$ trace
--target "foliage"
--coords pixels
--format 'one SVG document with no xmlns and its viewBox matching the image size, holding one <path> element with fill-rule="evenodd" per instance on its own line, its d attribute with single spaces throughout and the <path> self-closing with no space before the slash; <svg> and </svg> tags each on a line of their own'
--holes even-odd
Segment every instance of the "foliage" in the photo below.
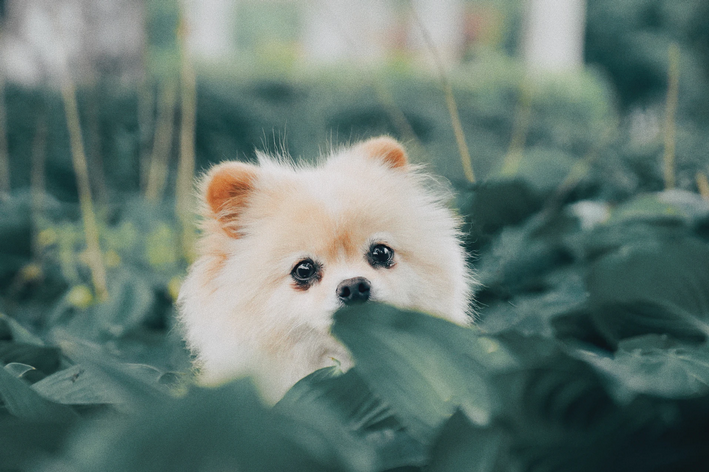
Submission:
<svg viewBox="0 0 709 472">
<path fill-rule="evenodd" d="M 526 179 L 501 179 L 459 189 L 461 208 L 472 229 L 466 244 L 476 253 L 475 264 L 483 287 L 478 296 L 478 321 L 475 328 L 462 328 L 430 316 L 373 304 L 338 311 L 332 332 L 350 348 L 357 366 L 345 374 L 322 370 L 301 381 L 273 408 L 263 405 L 248 378 L 214 390 L 190 386 L 185 354 L 177 338 L 169 334 L 169 303 L 158 299 L 169 282 L 168 274 L 177 271 L 173 258 L 151 259 L 129 233 L 160 231 L 159 217 L 131 213 L 128 203 L 123 214 L 136 228 L 126 229 L 127 221 L 104 229 L 104 247 L 117 253 L 123 262 L 112 270 L 111 299 L 103 305 L 84 300 L 71 288 L 46 318 L 38 321 L 39 337 L 8 316 L 0 317 L 0 356 L 5 367 L 0 373 L 2 467 L 29 470 L 243 470 L 487 470 L 698 470 L 708 459 L 705 447 L 709 422 L 709 271 L 709 205 L 698 196 L 681 190 L 641 195 L 613 208 L 604 202 L 574 201 L 551 208 Z M 3 214 L 14 215 L 2 231 L 9 236 L 25 227 L 21 195 L 3 203 Z M 111 243 L 115 231 L 132 244 Z M 141 217 L 153 224 L 140 227 Z"/>
<path fill-rule="evenodd" d="M 451 178 L 464 225 L 465 245 L 480 282 L 474 327 L 463 328 L 431 316 L 374 304 L 337 312 L 333 332 L 352 352 L 357 365 L 345 374 L 327 368 L 300 381 L 275 407 L 265 406 L 248 378 L 212 390 L 191 383 L 189 358 L 173 325 L 174 300 L 187 263 L 171 198 L 151 204 L 140 197 L 139 94 L 126 89 L 106 88 L 97 115 L 90 114 L 93 89 L 80 94 L 82 117 L 94 117 L 108 188 L 99 206 L 100 242 L 109 277 L 109 300 L 99 304 L 91 289 L 60 102 L 51 93 L 10 88 L 7 98 L 14 192 L 0 201 L 0 415 L 0 469 L 36 471 L 280 470 L 431 471 L 703 470 L 708 460 L 709 398 L 709 204 L 688 185 L 705 164 L 697 149 L 688 147 L 678 169 L 680 189 L 660 191 L 658 151 L 652 144 L 637 148 L 611 105 L 611 93 L 600 77 L 586 75 L 526 90 L 519 68 L 502 60 L 454 77 L 455 92 L 480 184 L 463 183 L 443 96 L 436 83 L 398 70 L 371 77 L 247 81 L 237 84 L 202 79 L 198 91 L 196 142 L 198 169 L 225 158 L 253 159 L 253 148 L 287 149 L 297 158 L 310 159 L 328 138 L 335 144 L 385 132 L 409 141 L 414 160 L 426 163 Z M 46 188 L 28 191 L 37 122 L 46 119 Z M 531 113 L 519 166 L 513 174 L 500 172 L 523 107 Z M 388 89 L 412 129 L 404 129 L 380 92 Z M 684 132 L 698 144 L 703 134 L 688 126 Z M 285 130 L 273 143 L 263 130 Z"/>
<path fill-rule="evenodd" d="M 625 105 L 641 104 L 664 98 L 667 85 L 668 49 L 673 42 L 681 45 L 683 60 L 681 75 L 686 78 L 682 85 L 682 101 L 685 108 L 706 119 L 706 106 L 708 97 L 706 93 L 707 75 L 709 71 L 709 37 L 706 32 L 709 21 L 709 6 L 700 0 L 632 0 L 620 3 L 609 0 L 597 0 L 588 3 L 587 43 L 586 58 L 588 62 L 601 66 L 607 71 L 618 91 L 621 102 Z"/>
</svg>

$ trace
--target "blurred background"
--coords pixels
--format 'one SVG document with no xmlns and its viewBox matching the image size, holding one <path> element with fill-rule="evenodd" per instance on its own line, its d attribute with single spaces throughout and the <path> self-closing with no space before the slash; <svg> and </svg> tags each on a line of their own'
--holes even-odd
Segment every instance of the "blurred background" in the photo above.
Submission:
<svg viewBox="0 0 709 472">
<path fill-rule="evenodd" d="M 479 178 L 499 172 L 512 144 L 520 148 L 542 144 L 566 151 L 598 140 L 591 132 L 613 121 L 627 128 L 634 153 L 653 154 L 652 144 L 661 141 L 672 56 L 677 61 L 679 120 L 706 120 L 709 7 L 700 1 L 633 0 L 617 5 L 612 1 L 494 0 L 398 0 L 370 1 L 206 0 L 32 1 L 5 0 L 0 3 L 0 62 L 4 83 L 1 183 L 3 189 L 29 187 L 32 144 L 38 122 L 51 122 L 57 107 L 51 104 L 62 84 L 71 82 L 77 90 L 82 135 L 96 197 L 105 198 L 111 190 L 146 189 L 151 161 L 173 162 L 179 151 L 180 126 L 194 128 L 197 169 L 220 159 L 252 158 L 255 147 L 283 147 L 295 156 L 314 156 L 325 141 L 347 141 L 386 131 L 425 149 L 439 172 L 453 178 L 461 172 L 460 160 L 449 158 L 458 152 L 441 80 L 455 88 L 462 127 Z M 51 194 L 65 201 L 75 194 L 68 145 L 61 123 L 51 123 L 46 137 L 49 174 L 66 173 L 66 182 L 46 181 Z M 562 125 L 553 130 L 514 111 L 531 103 L 532 107 L 548 105 Z M 705 143 L 690 138 L 681 140 L 678 159 Z M 167 172 L 167 184 L 152 182 L 158 193 L 175 188 Z M 696 176 L 691 173 L 678 176 L 683 186 L 691 186 Z M 551 144 L 536 135 L 550 131 Z M 682 122 L 678 132 L 688 132 L 692 125 Z"/>
<path fill-rule="evenodd" d="M 248 470 L 528 470 L 545 471 L 706 470 L 709 416 L 709 1 L 693 0 L 0 0 L 0 455 L 0 470 L 232 470 L 231 463 Z M 193 388 L 182 401 L 192 364 L 173 322 L 180 282 L 193 258 L 196 228 L 194 178 L 214 163 L 229 159 L 254 161 L 257 149 L 311 162 L 331 148 L 383 133 L 401 139 L 414 161 L 445 177 L 462 220 L 464 244 L 478 280 L 476 322 L 471 331 L 408 313 L 408 327 L 391 309 L 368 305 L 334 330 L 361 332 L 347 347 L 365 354 L 349 374 L 332 379 L 317 375 L 299 386 L 279 409 L 264 410 L 246 380 L 216 393 Z M 292 467 L 294 456 L 324 467 Z"/>
<path fill-rule="evenodd" d="M 228 159 L 253 160 L 257 149 L 310 160 L 333 146 L 385 133 L 403 140 L 414 160 L 449 179 L 458 195 L 457 204 L 467 221 L 468 247 L 474 255 L 486 249 L 504 225 L 518 223 L 550 201 L 574 207 L 587 227 L 606 220 L 612 209 L 641 195 L 666 191 L 690 205 L 709 198 L 709 132 L 709 4 L 701 0 L 380 0 L 192 0 L 1 0 L 0 5 L 0 172 L 1 218 L 0 309 L 41 330 L 109 298 L 112 289 L 133 301 L 136 311 L 112 327 L 122 333 L 143 326 L 169 327 L 180 279 L 192 258 L 195 233 L 193 178 L 213 163 Z M 503 190 L 480 198 L 480 190 L 503 182 Z M 643 211 L 669 211 L 663 205 L 644 202 Z M 501 299 L 489 290 L 480 295 L 483 301 Z"/>
</svg>

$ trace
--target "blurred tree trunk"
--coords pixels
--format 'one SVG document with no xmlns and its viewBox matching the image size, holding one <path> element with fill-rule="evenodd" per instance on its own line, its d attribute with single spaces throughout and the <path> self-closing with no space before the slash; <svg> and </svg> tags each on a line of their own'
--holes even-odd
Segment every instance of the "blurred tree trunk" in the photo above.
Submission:
<svg viewBox="0 0 709 472">
<path fill-rule="evenodd" d="M 527 0 L 522 45 L 523 56 L 527 69 L 532 72 L 562 72 L 580 69 L 583 65 L 583 57 L 586 10 L 586 0 Z"/>
</svg>

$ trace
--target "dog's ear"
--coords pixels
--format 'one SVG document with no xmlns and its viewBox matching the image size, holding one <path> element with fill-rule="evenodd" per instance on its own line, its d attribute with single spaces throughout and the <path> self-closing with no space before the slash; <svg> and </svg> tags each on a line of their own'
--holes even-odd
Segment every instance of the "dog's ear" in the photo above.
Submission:
<svg viewBox="0 0 709 472">
<path fill-rule="evenodd" d="M 230 236 L 239 237 L 238 226 L 237 222 L 247 203 L 249 196 L 253 190 L 257 178 L 258 168 L 254 165 L 238 162 L 225 162 L 214 167 L 207 173 L 202 185 L 202 194 L 210 216 L 218 220 L 223 228 Z"/>
<path fill-rule="evenodd" d="M 381 137 L 372 138 L 358 145 L 365 153 L 369 157 L 380 161 L 384 163 L 389 167 L 395 169 L 405 169 L 408 163 L 408 158 L 406 152 L 401 144 L 393 138 L 386 136 L 379 136 Z"/>
</svg>

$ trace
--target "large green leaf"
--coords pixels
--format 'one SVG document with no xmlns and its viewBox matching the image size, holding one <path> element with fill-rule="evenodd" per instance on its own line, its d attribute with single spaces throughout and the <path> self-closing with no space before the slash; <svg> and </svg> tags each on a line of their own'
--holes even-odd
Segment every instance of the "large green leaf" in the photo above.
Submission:
<svg viewBox="0 0 709 472">
<path fill-rule="evenodd" d="M 519 294 L 510 300 L 502 300 L 481 309 L 482 320 L 476 324 L 485 332 L 491 334 L 503 333 L 509 331 L 514 331 L 527 336 L 535 336 L 553 337 L 553 324 L 556 317 L 583 306 L 586 300 L 586 286 L 577 266 L 554 271 L 540 280 L 548 289 L 539 293 L 525 293 Z"/>
<path fill-rule="evenodd" d="M 82 367 L 74 367 L 75 371 L 66 371 L 58 375 L 41 387 L 43 392 L 52 397 L 65 400 L 72 397 L 78 399 L 85 395 L 85 400 L 103 398 L 134 406 L 151 405 L 162 402 L 170 397 L 168 387 L 159 383 L 161 372 L 152 366 L 121 363 L 114 357 L 100 347 L 65 335 L 60 342 L 62 350 L 68 358 L 76 362 Z M 76 387 L 76 381 L 83 376 L 82 382 Z M 87 377 L 81 370 L 91 371 Z M 84 388 L 88 389 L 84 393 L 78 390 Z M 105 385 L 101 387 L 101 380 Z M 73 391 L 74 386 L 77 390 Z"/>
<path fill-rule="evenodd" d="M 445 424 L 431 449 L 431 455 L 426 471 L 431 472 L 458 472 L 462 471 L 477 472 L 491 472 L 500 470 L 503 463 L 503 456 L 509 457 L 508 445 L 509 440 L 501 429 L 496 427 L 481 428 L 471 423 L 464 414 L 457 412 Z"/>
<path fill-rule="evenodd" d="M 373 471 L 373 459 L 367 447 L 358 447 L 358 442 L 329 415 L 304 422 L 265 407 L 249 380 L 245 379 L 216 389 L 193 389 L 182 399 L 170 399 L 139 412 L 131 420 L 93 425 L 89 424 L 80 434 L 75 436 L 68 453 L 61 461 L 75 471 L 138 472 L 191 472 L 199 470 L 293 471 L 311 472 L 324 471 Z M 43 470 L 52 471 L 57 464 L 49 463 Z"/>
<path fill-rule="evenodd" d="M 519 179 L 495 179 L 479 183 L 460 190 L 458 200 L 459 207 L 466 220 L 465 232 L 466 236 L 466 245 L 470 248 L 478 250 L 490 242 L 495 234 L 505 227 L 519 224 L 541 208 L 543 202 L 538 194 L 525 182 Z"/>
<path fill-rule="evenodd" d="M 671 398 L 691 397 L 709 391 L 709 346 L 683 345 L 663 336 L 647 335 L 621 342 L 616 352 L 611 356 L 596 355 L 588 352 L 582 353 L 581 357 L 611 379 L 611 383 L 614 392 L 620 400 L 627 401 L 636 395 L 642 393 Z"/>
<path fill-rule="evenodd" d="M 51 402 L 43 398 L 33 390 L 24 382 L 4 368 L 0 368 L 0 396 L 5 407 L 11 415 L 21 419 L 32 421 L 71 421 L 76 419 L 76 414 L 68 407 Z"/>
<path fill-rule="evenodd" d="M 472 329 L 460 327 L 442 319 L 419 313 L 404 311 L 385 305 L 369 304 L 359 307 L 347 308 L 336 313 L 333 333 L 348 346 L 356 362 L 356 369 L 375 394 L 392 407 L 398 418 L 417 439 L 429 441 L 436 430 L 458 407 L 477 424 L 486 424 L 491 418 L 494 402 L 486 382 L 486 368 L 499 368 L 511 365 L 514 361 L 499 344 L 479 338 Z"/>
<path fill-rule="evenodd" d="M 611 214 L 610 223 L 632 220 L 679 221 L 685 221 L 689 223 L 705 218 L 709 213 L 709 205 L 700 195 L 680 190 L 670 190 L 664 192 L 652 194 L 641 194 L 616 207 Z"/>
<path fill-rule="evenodd" d="M 667 334 L 684 339 L 703 340 L 709 332 L 709 246 L 706 242 L 693 238 L 685 237 L 657 241 L 639 246 L 627 246 L 597 261 L 591 269 L 588 279 L 589 300 L 592 318 L 599 329 L 612 344 L 622 339 L 648 333 Z"/>
<path fill-rule="evenodd" d="M 75 427 L 75 423 L 69 422 L 47 420 L 41 421 L 31 421 L 26 419 L 8 418 L 3 418 L 0 423 L 0 469 L 4 471 L 22 471 L 31 470 L 38 460 L 60 454 L 64 443 L 71 430 Z"/>
<path fill-rule="evenodd" d="M 151 311 L 155 302 L 155 295 L 150 283 L 138 274 L 130 270 L 120 269 L 111 274 L 108 300 L 83 310 L 78 310 L 70 304 L 65 302 L 58 305 L 52 314 L 50 321 L 54 328 L 58 327 L 79 337 L 100 341 L 121 337 L 138 328 L 152 315 Z"/>
<path fill-rule="evenodd" d="M 0 341 L 0 364 L 7 364 L 13 362 L 26 364 L 30 365 L 46 374 L 50 374 L 56 371 L 60 365 L 60 352 L 58 348 L 21 343 L 4 341 Z"/>
<path fill-rule="evenodd" d="M 37 336 L 32 333 L 15 320 L 12 318 L 0 313 L 0 341 L 11 341 L 39 346 L 43 346 L 44 342 Z"/>
<path fill-rule="evenodd" d="M 87 369 L 81 365 L 76 365 L 55 373 L 32 385 L 32 389 L 45 398 L 57 403 L 72 405 L 93 404 L 108 404 L 125 402 L 125 398 L 111 381 L 91 369 Z"/>
<path fill-rule="evenodd" d="M 0 282 L 6 282 L 25 264 L 31 259 L 31 233 L 32 229 L 31 210 L 31 200 L 29 192 L 19 193 L 13 197 L 5 198 L 4 194 L 0 199 L 0 244 Z"/>
<path fill-rule="evenodd" d="M 288 416 L 293 416 L 305 422 L 319 422 L 324 414 L 336 418 L 344 431 L 351 431 L 366 442 L 377 455 L 377 470 L 387 470 L 405 466 L 422 465 L 426 459 L 424 446 L 409 435 L 390 407 L 374 394 L 358 373 L 357 369 L 352 369 L 343 375 L 333 372 L 334 368 L 327 368 L 316 372 L 297 383 L 276 406 L 277 410 Z"/>
</svg>

